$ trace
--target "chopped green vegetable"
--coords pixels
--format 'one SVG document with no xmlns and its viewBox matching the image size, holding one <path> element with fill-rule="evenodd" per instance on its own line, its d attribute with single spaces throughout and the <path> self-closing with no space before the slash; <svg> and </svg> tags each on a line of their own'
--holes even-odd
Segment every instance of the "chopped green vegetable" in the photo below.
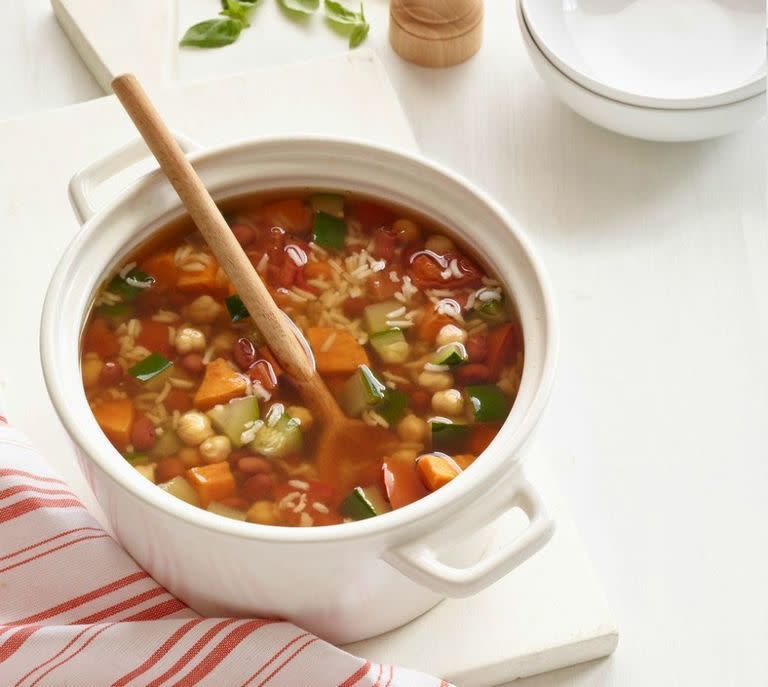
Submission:
<svg viewBox="0 0 768 687">
<path fill-rule="evenodd" d="M 175 497 L 195 506 L 199 506 L 199 498 L 196 491 L 183 476 L 177 476 L 167 482 L 157 485 L 162 489 Z"/>
<path fill-rule="evenodd" d="M 431 432 L 432 450 L 441 451 L 448 453 L 454 453 L 462 450 L 465 444 L 469 434 L 469 426 L 465 424 L 454 423 L 443 419 L 436 418 L 429 421 Z"/>
<path fill-rule="evenodd" d="M 344 218 L 344 207 L 345 201 L 343 196 L 335 194 L 317 194 L 310 197 L 310 202 L 313 209 L 316 213 L 323 212 L 328 215 L 338 218 Z"/>
<path fill-rule="evenodd" d="M 155 443 L 151 450 L 152 456 L 156 458 L 161 458 L 174 455 L 183 447 L 177 435 L 173 430 L 165 427 L 163 432 L 157 436 Z"/>
<path fill-rule="evenodd" d="M 260 427 L 250 445 L 251 449 L 258 454 L 270 457 L 283 457 L 290 454 L 299 452 L 303 444 L 303 440 L 299 422 L 284 413 L 272 427 L 266 424 Z"/>
<path fill-rule="evenodd" d="M 228 437 L 234 447 L 239 448 L 243 445 L 242 435 L 259 417 L 259 405 L 256 397 L 245 397 L 232 400 L 225 404 L 216 405 L 207 413 L 210 418 L 215 429 Z"/>
<path fill-rule="evenodd" d="M 357 370 L 346 382 L 341 393 L 341 405 L 348 417 L 360 417 L 365 409 L 374 407 L 385 399 L 386 386 L 379 381 L 367 365 L 360 365 Z"/>
<path fill-rule="evenodd" d="M 508 399 L 500 388 L 494 384 L 466 386 L 465 393 L 470 405 L 473 410 L 475 422 L 492 422 L 505 419 L 509 412 L 510 406 Z"/>
<path fill-rule="evenodd" d="M 387 389 L 385 392 L 385 398 L 375 409 L 376 413 L 383 418 L 392 426 L 398 422 L 402 417 L 408 402 L 408 396 L 403 392 L 393 389 Z"/>
<path fill-rule="evenodd" d="M 238 322 L 251 316 L 239 295 L 235 294 L 225 298 L 225 303 L 229 313 L 232 322 Z"/>
<path fill-rule="evenodd" d="M 218 502 L 211 502 L 208 506 L 207 510 L 218 515 L 236 520 L 245 521 L 246 517 L 246 512 L 232 508 Z"/>
<path fill-rule="evenodd" d="M 133 306 L 126 303 L 117 303 L 112 305 L 102 305 L 97 307 L 95 311 L 96 315 L 113 323 L 118 324 L 131 318 L 134 312 Z"/>
<path fill-rule="evenodd" d="M 338 218 L 324 212 L 318 212 L 314 217 L 313 240 L 320 247 L 338 250 L 344 249 L 347 229 L 346 224 L 343 219 Z"/>
<path fill-rule="evenodd" d="M 458 342 L 453 342 L 440 347 L 431 358 L 430 362 L 437 365 L 447 365 L 452 367 L 458 365 L 467 361 L 468 355 L 465 346 Z"/>
<path fill-rule="evenodd" d="M 401 312 L 404 314 L 405 308 L 402 303 L 394 299 L 372 304 L 365 307 L 363 311 L 363 317 L 368 334 L 375 334 L 379 332 L 383 332 L 393 327 L 387 323 L 393 320 L 393 313 L 397 313 Z"/>
<path fill-rule="evenodd" d="M 327 20 L 333 24 L 337 30 L 349 36 L 349 47 L 354 48 L 364 41 L 368 34 L 370 27 L 366 20 L 362 3 L 360 6 L 360 12 L 353 12 L 334 0 L 325 0 L 325 12 Z"/>
<path fill-rule="evenodd" d="M 367 519 L 391 510 L 378 487 L 372 486 L 364 489 L 360 487 L 356 487 L 344 500 L 340 506 L 340 512 L 345 516 L 357 520 Z"/>
<path fill-rule="evenodd" d="M 126 461 L 134 467 L 142 465 L 146 465 L 150 464 L 151 460 L 149 455 L 145 453 L 141 452 L 134 452 L 130 453 L 123 454 Z"/>
<path fill-rule="evenodd" d="M 156 352 L 151 354 L 133 366 L 129 370 L 129 374 L 142 382 L 147 382 L 171 367 L 173 363 L 162 355 Z"/>
<path fill-rule="evenodd" d="M 135 268 L 127 273 L 125 277 L 117 275 L 109 282 L 106 290 L 121 297 L 123 301 L 128 302 L 132 301 L 145 289 L 151 287 L 154 283 L 154 278 L 142 271 Z"/>
<path fill-rule="evenodd" d="M 312 14 L 319 8 L 319 0 L 279 0 L 279 1 L 283 8 L 292 12 L 296 12 L 304 14 Z"/>
<path fill-rule="evenodd" d="M 207 20 L 194 25 L 188 29 L 180 41 L 180 45 L 204 48 L 222 47 L 234 43 L 242 32 L 243 22 L 230 16 L 220 18 Z"/>
<path fill-rule="evenodd" d="M 370 340 L 371 345 L 378 354 L 383 362 L 393 364 L 403 363 L 408 359 L 410 352 L 410 347 L 401 329 L 397 328 L 392 328 L 387 330 L 371 335 Z"/>
<path fill-rule="evenodd" d="M 485 321 L 495 323 L 501 322 L 508 318 L 503 303 L 502 299 L 493 298 L 485 301 L 476 300 L 474 309 L 479 316 Z"/>
</svg>

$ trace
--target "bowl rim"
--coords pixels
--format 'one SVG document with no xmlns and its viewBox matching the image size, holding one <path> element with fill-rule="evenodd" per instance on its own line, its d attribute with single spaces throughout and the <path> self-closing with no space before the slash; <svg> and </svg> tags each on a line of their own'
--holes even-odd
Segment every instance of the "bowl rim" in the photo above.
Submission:
<svg viewBox="0 0 768 687">
<path fill-rule="evenodd" d="M 499 455 L 498 460 L 479 461 L 459 479 L 407 506 L 371 519 L 334 526 L 302 528 L 272 526 L 238 521 L 215 515 L 169 495 L 136 473 L 130 476 L 115 469 L 114 454 L 104 455 L 99 441 L 108 443 L 103 435 L 79 424 L 69 403 L 70 391 L 64 388 L 58 373 L 61 365 L 76 366 L 79 379 L 80 352 L 70 353 L 69 363 L 63 360 L 65 353 L 56 350 L 57 325 L 66 315 L 58 307 L 66 276 L 87 240 L 104 219 L 154 185 L 165 180 L 158 169 L 145 174 L 107 203 L 83 224 L 61 257 L 48 287 L 42 313 L 40 333 L 40 355 L 46 387 L 55 409 L 70 437 L 87 459 L 124 491 L 165 514 L 210 531 L 249 540 L 287 544 L 320 544 L 349 541 L 389 534 L 421 520 L 428 520 L 443 511 L 446 524 L 453 520 L 461 497 L 478 491 L 496 475 L 505 461 Z M 515 428 L 510 428 L 508 418 L 486 452 L 500 448 L 500 440 L 504 441 L 504 453 L 515 458 L 537 424 L 546 404 L 553 384 L 559 341 L 559 329 L 549 279 L 526 234 L 515 220 L 488 194 L 458 173 L 422 156 L 393 147 L 354 138 L 304 134 L 256 137 L 207 148 L 188 156 L 194 165 L 226 163 L 226 158 L 240 151 L 268 146 L 290 147 L 316 145 L 369 154 L 372 160 L 381 156 L 417 167 L 448 182 L 460 185 L 501 222 L 534 276 L 541 301 L 540 318 L 545 332 L 541 346 L 541 364 L 529 404 Z M 513 460 L 504 475 L 515 468 L 519 461 Z M 530 381 L 524 368 L 522 384 Z"/>
</svg>

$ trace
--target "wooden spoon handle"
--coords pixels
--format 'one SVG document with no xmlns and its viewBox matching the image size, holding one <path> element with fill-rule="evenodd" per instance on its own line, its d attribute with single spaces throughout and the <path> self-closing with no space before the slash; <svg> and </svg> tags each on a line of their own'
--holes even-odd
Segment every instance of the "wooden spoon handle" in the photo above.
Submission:
<svg viewBox="0 0 768 687">
<path fill-rule="evenodd" d="M 259 330 L 269 343 L 270 348 L 281 365 L 292 379 L 306 383 L 317 376 L 313 366 L 289 325 L 231 231 L 223 216 L 137 79 L 131 73 L 115 77 L 112 83 L 113 90 L 139 131 L 223 269 L 233 283 Z M 330 394 L 322 383 L 310 386 L 323 388 L 318 393 Z"/>
</svg>

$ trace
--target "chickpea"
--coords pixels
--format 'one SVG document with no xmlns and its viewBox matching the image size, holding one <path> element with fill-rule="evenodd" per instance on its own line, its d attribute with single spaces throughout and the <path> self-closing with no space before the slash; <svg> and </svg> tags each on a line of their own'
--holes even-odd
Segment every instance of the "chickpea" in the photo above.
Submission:
<svg viewBox="0 0 768 687">
<path fill-rule="evenodd" d="M 398 437 L 405 442 L 421 442 L 425 440 L 427 436 L 429 428 L 427 422 L 421 418 L 413 414 L 405 417 L 398 423 L 397 428 Z"/>
<path fill-rule="evenodd" d="M 277 515 L 275 511 L 274 502 L 263 500 L 254 503 L 248 510 L 246 514 L 246 518 L 249 522 L 268 525 L 274 525 L 277 521 Z"/>
<path fill-rule="evenodd" d="M 418 383 L 421 387 L 434 392 L 449 389 L 453 386 L 453 378 L 451 374 L 447 372 L 431 371 L 422 371 L 418 377 Z"/>
<path fill-rule="evenodd" d="M 429 250 L 440 255 L 451 252 L 455 249 L 455 245 L 452 240 L 445 236 L 436 234 L 430 236 L 425 243 L 425 249 Z"/>
<path fill-rule="evenodd" d="M 174 343 L 175 347 L 179 354 L 184 355 L 191 353 L 200 353 L 204 351 L 206 347 L 206 339 L 204 334 L 199 330 L 188 326 L 177 331 Z"/>
<path fill-rule="evenodd" d="M 413 221 L 409 219 L 398 219 L 393 223 L 392 228 L 394 232 L 404 244 L 408 245 L 417 242 L 421 237 L 421 231 L 418 225 Z"/>
<path fill-rule="evenodd" d="M 467 334 L 465 330 L 453 324 L 449 324 L 443 326 L 439 331 L 436 338 L 436 344 L 439 346 L 443 346 L 452 343 L 465 343 L 467 339 Z"/>
<path fill-rule="evenodd" d="M 214 435 L 210 420 L 207 415 L 196 411 L 189 411 L 181 416 L 178 423 L 177 432 L 180 439 L 188 446 L 198 446 L 208 438 Z"/>
<path fill-rule="evenodd" d="M 198 450 L 204 462 L 209 464 L 222 462 L 226 460 L 231 452 L 232 446 L 229 438 L 223 435 L 216 435 L 206 439 L 199 445 Z"/>
<path fill-rule="evenodd" d="M 185 312 L 189 319 L 198 324 L 209 324 L 215 321 L 223 308 L 209 295 L 202 295 L 190 303 L 185 310 Z"/>
<path fill-rule="evenodd" d="M 462 412 L 464 405 L 464 400 L 460 391 L 452 388 L 450 389 L 438 391 L 433 394 L 431 402 L 434 412 L 440 415 L 449 416 L 454 416 L 458 415 Z"/>
<path fill-rule="evenodd" d="M 238 336 L 233 332 L 225 331 L 218 334 L 213 338 L 212 343 L 213 349 L 216 354 L 232 351 L 233 347 L 238 339 Z"/>
<path fill-rule="evenodd" d="M 98 356 L 94 355 L 85 358 L 82 365 L 82 375 L 83 383 L 86 388 L 91 388 L 97 384 L 102 370 L 103 364 L 101 360 Z"/>
<path fill-rule="evenodd" d="M 314 418 L 311 412 L 307 408 L 298 406 L 289 406 L 286 411 L 290 417 L 297 419 L 300 423 L 302 432 L 308 432 L 312 427 L 314 422 Z"/>
</svg>

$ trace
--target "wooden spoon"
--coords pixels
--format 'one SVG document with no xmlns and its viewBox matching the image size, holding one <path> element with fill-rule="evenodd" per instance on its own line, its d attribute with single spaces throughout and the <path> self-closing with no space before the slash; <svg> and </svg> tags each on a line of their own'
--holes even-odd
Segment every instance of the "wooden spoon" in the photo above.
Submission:
<svg viewBox="0 0 768 687">
<path fill-rule="evenodd" d="M 212 198 L 137 79 L 131 73 L 115 77 L 112 83 L 113 90 L 153 154 L 224 271 L 232 282 L 259 330 L 268 342 L 271 350 L 317 418 L 320 434 L 315 450 L 315 460 L 321 478 L 345 490 L 370 483 L 381 457 L 397 443 L 394 434 L 383 428 L 370 426 L 361 421 L 346 417 L 316 370 L 314 360 L 310 360 L 283 312 L 279 308 L 244 252 Z"/>
</svg>

